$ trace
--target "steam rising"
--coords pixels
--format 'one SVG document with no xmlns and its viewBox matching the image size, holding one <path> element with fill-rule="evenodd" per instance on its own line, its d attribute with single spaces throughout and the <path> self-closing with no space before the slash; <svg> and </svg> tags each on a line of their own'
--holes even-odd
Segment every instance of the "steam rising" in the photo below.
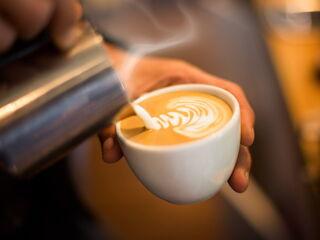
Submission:
<svg viewBox="0 0 320 240">
<path fill-rule="evenodd" d="M 171 27 L 166 25 L 161 21 L 155 17 L 150 8 L 142 2 L 135 0 L 127 0 L 126 2 L 134 3 L 150 22 L 154 28 L 160 33 L 161 37 L 157 39 L 152 39 L 145 36 L 141 36 L 143 40 L 136 43 L 131 44 L 129 49 L 131 54 L 125 61 L 121 67 L 122 78 L 126 84 L 135 67 L 139 61 L 143 56 L 169 49 L 170 49 L 191 41 L 196 35 L 196 29 L 195 24 L 190 13 L 185 5 L 184 1 L 175 1 L 176 6 L 181 14 L 183 18 L 183 26 L 175 27 Z"/>
</svg>

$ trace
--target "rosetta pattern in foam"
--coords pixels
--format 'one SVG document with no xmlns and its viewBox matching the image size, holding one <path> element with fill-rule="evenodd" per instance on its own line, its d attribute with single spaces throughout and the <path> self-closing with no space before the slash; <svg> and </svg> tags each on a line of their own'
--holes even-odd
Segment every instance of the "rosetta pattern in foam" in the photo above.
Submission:
<svg viewBox="0 0 320 240">
<path fill-rule="evenodd" d="M 206 136 L 214 131 L 214 126 L 220 125 L 218 124 L 225 120 L 223 119 L 226 117 L 222 108 L 221 105 L 207 98 L 200 97 L 196 96 L 192 96 L 188 97 L 181 97 L 175 98 L 169 101 L 166 107 L 170 112 L 153 117 L 153 121 L 158 124 L 160 128 L 165 129 L 171 127 L 177 133 L 185 136 L 191 138 L 198 138 Z"/>
</svg>

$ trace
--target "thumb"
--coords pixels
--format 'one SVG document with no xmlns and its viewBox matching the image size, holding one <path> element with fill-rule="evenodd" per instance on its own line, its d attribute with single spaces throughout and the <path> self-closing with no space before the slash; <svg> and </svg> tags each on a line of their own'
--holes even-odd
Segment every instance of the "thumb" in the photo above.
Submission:
<svg viewBox="0 0 320 240">
<path fill-rule="evenodd" d="M 102 144 L 102 160 L 108 163 L 112 163 L 116 162 L 121 159 L 122 155 L 122 152 L 118 142 L 115 137 L 108 137 Z"/>
<path fill-rule="evenodd" d="M 116 138 L 116 134 L 115 125 L 109 125 L 109 126 L 103 129 L 98 135 L 100 140 L 102 151 L 102 155 L 103 161 L 107 162 L 108 163 L 112 163 L 118 161 L 122 156 L 122 152 L 118 142 Z"/>
</svg>

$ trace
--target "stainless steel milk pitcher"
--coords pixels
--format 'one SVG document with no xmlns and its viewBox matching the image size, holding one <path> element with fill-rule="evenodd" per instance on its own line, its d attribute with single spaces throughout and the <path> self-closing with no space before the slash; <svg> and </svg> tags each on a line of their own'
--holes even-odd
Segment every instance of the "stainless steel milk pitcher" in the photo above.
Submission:
<svg viewBox="0 0 320 240">
<path fill-rule="evenodd" d="M 89 25 L 84 25 L 84 34 L 77 44 L 66 53 L 62 53 L 47 44 L 25 56 L 11 59 L 0 67 L 0 166 L 15 175 L 37 171 L 50 164 L 75 146 L 110 122 L 115 113 L 127 102 L 126 92 L 111 66 L 100 35 L 94 32 Z"/>
</svg>

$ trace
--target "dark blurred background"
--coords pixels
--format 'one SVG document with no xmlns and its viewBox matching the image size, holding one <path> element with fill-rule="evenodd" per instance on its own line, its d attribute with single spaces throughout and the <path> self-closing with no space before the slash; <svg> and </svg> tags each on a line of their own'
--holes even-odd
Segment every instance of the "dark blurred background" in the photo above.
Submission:
<svg viewBox="0 0 320 240">
<path fill-rule="evenodd" d="M 196 34 L 182 44 L 149 54 L 186 60 L 212 74 L 239 83 L 244 89 L 256 113 L 256 139 L 252 151 L 254 161 L 251 184 L 247 192 L 241 195 L 234 193 L 226 186 L 213 198 L 203 203 L 187 206 L 176 206 L 158 199 L 147 191 L 133 175 L 124 160 L 114 165 L 105 165 L 100 158 L 100 150 L 96 139 L 91 139 L 84 143 L 66 159 L 30 179 L 18 180 L 4 174 L 0 174 L 0 239 L 200 239 L 319 239 L 320 135 L 320 2 L 316 0 L 269 1 L 221 0 L 175 1 L 143 0 L 137 1 L 85 0 L 86 16 L 93 21 L 100 32 L 129 47 L 167 37 L 168 33 L 175 31 L 191 21 Z M 154 22 L 161 24 L 161 29 L 154 28 Z M 168 31 L 163 31 L 163 26 L 170 26 Z"/>
</svg>

